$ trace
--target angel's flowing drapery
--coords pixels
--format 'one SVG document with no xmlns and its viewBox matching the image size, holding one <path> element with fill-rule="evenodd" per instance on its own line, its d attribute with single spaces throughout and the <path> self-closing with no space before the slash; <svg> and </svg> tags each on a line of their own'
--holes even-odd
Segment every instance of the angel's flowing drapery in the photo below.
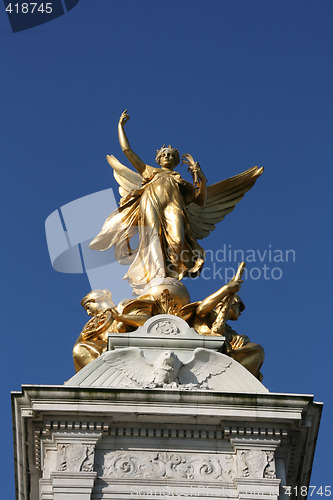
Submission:
<svg viewBox="0 0 333 500">
<path fill-rule="evenodd" d="M 143 180 L 141 188 L 133 190 L 122 202 L 119 208 L 108 217 L 100 233 L 92 242 L 90 247 L 99 250 L 105 250 L 114 245 L 116 259 L 122 263 L 132 263 L 125 277 L 130 283 L 136 293 L 141 293 L 144 287 L 153 279 L 159 277 L 173 277 L 179 280 L 184 276 L 200 270 L 204 262 L 205 253 L 196 240 L 192 231 L 186 208 L 186 203 L 191 202 L 195 194 L 194 186 L 183 180 L 179 174 L 172 171 L 160 170 L 147 179 Z M 132 250 L 129 239 L 139 230 L 139 243 L 136 249 Z"/>
<path fill-rule="evenodd" d="M 204 262 L 205 252 L 196 241 L 207 236 L 226 215 L 231 212 L 247 191 L 253 186 L 264 169 L 254 167 L 238 175 L 208 187 L 206 202 L 203 207 L 194 204 L 195 189 L 191 184 L 181 178 L 180 174 L 166 169 L 156 169 L 146 178 L 127 168 L 112 156 L 106 157 L 114 170 L 114 176 L 120 186 L 119 191 L 122 197 L 119 208 L 107 218 L 101 231 L 91 243 L 90 248 L 103 251 L 114 245 L 115 257 L 119 262 L 126 264 L 132 263 L 125 277 L 130 283 L 136 293 L 140 294 L 145 286 L 155 277 L 172 277 L 180 280 L 184 276 L 200 272 Z M 139 231 L 139 242 L 136 250 L 131 248 L 130 239 Z"/>
</svg>

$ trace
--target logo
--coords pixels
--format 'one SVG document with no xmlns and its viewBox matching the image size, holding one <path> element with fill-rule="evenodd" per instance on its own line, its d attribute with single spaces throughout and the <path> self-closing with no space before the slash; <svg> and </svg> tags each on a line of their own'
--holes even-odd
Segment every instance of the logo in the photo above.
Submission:
<svg viewBox="0 0 333 500">
<path fill-rule="evenodd" d="M 118 302 L 125 297 L 133 295 L 129 283 L 123 279 L 125 267 L 115 259 L 113 249 L 106 252 L 98 252 L 89 248 L 89 244 L 100 230 L 106 218 L 113 210 L 117 209 L 117 205 L 113 190 L 109 188 L 75 200 L 59 208 L 49 215 L 45 222 L 46 237 L 51 263 L 54 270 L 64 273 L 85 274 L 88 278 L 91 289 L 111 289 L 114 300 Z"/>
</svg>

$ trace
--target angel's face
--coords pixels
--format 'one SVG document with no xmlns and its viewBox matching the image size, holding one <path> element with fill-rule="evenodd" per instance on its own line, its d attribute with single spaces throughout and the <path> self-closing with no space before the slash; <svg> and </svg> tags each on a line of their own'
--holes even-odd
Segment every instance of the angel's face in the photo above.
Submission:
<svg viewBox="0 0 333 500">
<path fill-rule="evenodd" d="M 160 156 L 159 161 L 161 168 L 167 168 L 171 170 L 176 166 L 176 162 L 177 162 L 176 158 L 172 150 L 166 148 L 162 153 Z"/>
</svg>

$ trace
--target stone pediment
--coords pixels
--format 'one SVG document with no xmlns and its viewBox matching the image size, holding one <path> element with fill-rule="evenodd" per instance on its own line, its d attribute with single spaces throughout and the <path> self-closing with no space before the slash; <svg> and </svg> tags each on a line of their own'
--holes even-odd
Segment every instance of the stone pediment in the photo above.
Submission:
<svg viewBox="0 0 333 500">
<path fill-rule="evenodd" d="M 109 333 L 109 349 L 98 358 L 89 364 L 66 382 L 66 386 L 87 386 L 113 388 L 153 388 L 162 387 L 167 389 L 196 390 L 203 390 L 225 392 L 240 392 L 267 393 L 268 391 L 258 380 L 241 365 L 230 357 L 217 351 L 223 349 L 224 337 L 203 336 L 198 334 L 183 319 L 170 315 L 159 315 L 150 319 L 135 332 L 124 334 Z"/>
<path fill-rule="evenodd" d="M 198 347 L 218 350 L 222 350 L 226 338 L 222 336 L 210 336 L 200 335 L 181 318 L 170 314 L 160 314 L 154 316 L 146 321 L 144 325 L 139 327 L 135 332 L 125 333 L 109 333 L 108 350 L 126 347 L 157 348 L 156 349 L 172 347 L 172 349 L 180 349 L 186 351 L 193 350 Z"/>
</svg>

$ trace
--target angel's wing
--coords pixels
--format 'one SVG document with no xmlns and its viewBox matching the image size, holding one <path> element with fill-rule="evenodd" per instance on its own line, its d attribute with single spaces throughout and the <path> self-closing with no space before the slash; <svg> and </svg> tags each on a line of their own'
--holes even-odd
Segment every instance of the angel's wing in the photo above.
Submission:
<svg viewBox="0 0 333 500">
<path fill-rule="evenodd" d="M 179 380 L 182 384 L 195 383 L 201 384 L 209 379 L 226 371 L 228 367 L 232 364 L 232 359 L 226 356 L 220 355 L 214 351 L 202 348 L 198 348 L 194 350 L 194 355 L 191 361 L 190 361 L 182 367 L 178 375 Z"/>
<path fill-rule="evenodd" d="M 238 202 L 242 199 L 244 195 L 255 183 L 258 178 L 263 172 L 263 168 L 254 167 L 240 174 L 207 187 L 207 194 L 205 206 L 199 206 L 192 202 L 187 206 L 187 210 L 192 230 L 196 239 L 202 239 L 210 234 L 211 231 L 215 229 L 215 224 L 223 220 L 225 216 L 233 210 Z"/>
<path fill-rule="evenodd" d="M 115 179 L 119 185 L 119 192 L 122 198 L 125 198 L 131 191 L 136 190 L 141 188 L 142 182 L 142 177 L 138 173 L 133 171 L 121 163 L 113 156 L 107 155 L 107 159 L 108 163 L 112 166 L 114 174 Z"/>
</svg>

